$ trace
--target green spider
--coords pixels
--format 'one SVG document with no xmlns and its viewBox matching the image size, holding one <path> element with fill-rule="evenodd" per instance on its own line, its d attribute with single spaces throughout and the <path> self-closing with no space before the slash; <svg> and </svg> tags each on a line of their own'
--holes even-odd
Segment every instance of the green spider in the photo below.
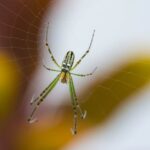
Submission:
<svg viewBox="0 0 150 150">
<path fill-rule="evenodd" d="M 72 73 L 71 71 L 75 69 L 80 63 L 81 61 L 89 52 L 94 38 L 95 30 L 93 32 L 90 44 L 87 50 L 81 58 L 76 62 L 74 66 L 73 65 L 75 56 L 73 52 L 72 51 L 68 51 L 67 54 L 66 54 L 61 66 L 58 64 L 53 55 L 48 43 L 48 35 L 49 23 L 48 25 L 46 35 L 46 47 L 47 47 L 50 54 L 52 60 L 55 64 L 60 70 L 50 69 L 52 68 L 46 67 L 43 63 L 43 67 L 50 71 L 59 72 L 59 73 L 55 79 L 46 87 L 36 99 L 32 98 L 31 102 L 30 103 L 31 105 L 35 104 L 35 106 L 28 120 L 29 123 L 32 123 L 36 121 L 36 119 L 33 119 L 33 116 L 41 103 L 51 91 L 56 85 L 60 79 L 62 83 L 64 83 L 69 84 L 69 88 L 72 101 L 73 110 L 74 114 L 74 125 L 72 129 L 71 130 L 74 135 L 77 134 L 77 126 L 78 114 L 77 112 L 78 110 L 81 116 L 81 119 L 84 119 L 86 116 L 87 112 L 85 111 L 83 112 L 79 105 L 76 94 L 74 85 L 73 80 L 71 75 L 73 75 L 83 77 L 91 75 L 95 72 L 96 68 L 91 73 L 87 74 L 80 74 Z"/>
</svg>

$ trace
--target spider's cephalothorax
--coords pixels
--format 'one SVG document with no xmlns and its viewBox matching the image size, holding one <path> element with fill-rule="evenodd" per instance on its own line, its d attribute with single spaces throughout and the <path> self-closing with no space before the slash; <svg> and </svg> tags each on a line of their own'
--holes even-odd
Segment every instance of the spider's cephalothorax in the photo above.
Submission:
<svg viewBox="0 0 150 150">
<path fill-rule="evenodd" d="M 66 54 L 64 59 L 62 63 L 61 72 L 60 78 L 62 83 L 67 83 L 69 76 L 69 72 L 71 69 L 73 65 L 75 56 L 73 52 L 72 51 L 68 51 L 67 54 Z"/>
<path fill-rule="evenodd" d="M 50 54 L 52 60 L 55 64 L 60 70 L 54 69 L 52 69 L 43 65 L 47 70 L 57 72 L 59 73 L 56 77 L 41 93 L 36 99 L 32 98 L 31 103 L 34 107 L 33 112 L 32 110 L 30 117 L 29 115 L 28 121 L 31 123 L 36 121 L 37 120 L 33 118 L 33 116 L 39 107 L 39 106 L 56 85 L 60 79 L 62 83 L 68 83 L 69 87 L 70 94 L 72 102 L 74 122 L 72 130 L 71 130 L 73 134 L 77 134 L 77 126 L 78 116 L 78 112 L 80 113 L 81 119 L 84 119 L 86 116 L 86 111 L 82 111 L 78 102 L 77 98 L 73 81 L 72 76 L 73 75 L 81 77 L 83 77 L 91 75 L 94 73 L 95 69 L 94 68 L 93 72 L 87 74 L 83 74 L 73 73 L 72 70 L 73 70 L 80 64 L 83 59 L 89 52 L 93 41 L 95 31 L 94 29 L 90 44 L 87 50 L 86 51 L 77 62 L 73 65 L 75 56 L 73 52 L 72 51 L 68 51 L 66 54 L 61 66 L 59 65 L 53 55 L 48 43 L 48 28 L 47 26 L 46 39 L 46 45 Z"/>
<path fill-rule="evenodd" d="M 75 56 L 73 52 L 72 51 L 68 51 L 66 54 L 64 59 L 62 63 L 62 71 L 66 72 L 70 71 L 70 70 L 73 65 Z"/>
</svg>

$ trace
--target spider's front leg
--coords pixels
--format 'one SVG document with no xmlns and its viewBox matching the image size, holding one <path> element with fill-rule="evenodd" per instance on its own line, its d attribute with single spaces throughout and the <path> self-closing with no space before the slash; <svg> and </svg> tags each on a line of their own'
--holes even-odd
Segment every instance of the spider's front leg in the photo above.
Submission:
<svg viewBox="0 0 150 150">
<path fill-rule="evenodd" d="M 46 43 L 45 44 L 50 54 L 52 60 L 55 64 L 56 65 L 60 68 L 62 67 L 57 63 L 57 62 L 54 56 L 53 55 L 53 54 L 48 43 L 48 35 L 49 23 L 48 24 L 46 32 Z"/>
<path fill-rule="evenodd" d="M 92 36 L 89 47 L 88 48 L 84 54 L 82 56 L 75 64 L 72 68 L 71 70 L 74 70 L 80 63 L 83 59 L 90 51 L 94 37 L 95 33 L 95 31 L 94 29 Z"/>
</svg>

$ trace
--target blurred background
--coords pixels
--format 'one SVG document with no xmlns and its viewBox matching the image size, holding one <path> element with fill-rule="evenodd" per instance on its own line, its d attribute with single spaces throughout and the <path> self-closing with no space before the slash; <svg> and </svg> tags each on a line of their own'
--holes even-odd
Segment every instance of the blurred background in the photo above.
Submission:
<svg viewBox="0 0 150 150">
<path fill-rule="evenodd" d="M 150 75 L 150 8 L 150 1 L 146 0 L 67 0 L 12 0 L 0 0 L 0 150 L 92 150 L 90 149 L 99 150 L 124 150 L 128 149 L 145 150 L 150 150 L 150 145 L 149 141 L 150 137 Z M 54 55 L 60 65 L 67 51 L 72 50 L 75 54 L 75 62 L 79 59 L 87 49 L 89 45 L 94 28 L 96 31 L 92 47 L 90 52 L 74 72 L 77 73 L 90 73 L 95 67 L 99 67 L 93 75 L 85 78 L 73 77 L 76 91 L 80 105 L 83 109 L 87 110 L 87 116 L 85 120 L 79 120 L 78 125 L 78 134 L 74 137 L 69 130 L 73 124 L 73 115 L 68 86 L 59 83 L 40 106 L 36 115 L 40 121 L 33 124 L 28 124 L 27 119 L 33 108 L 29 105 L 30 101 L 33 96 L 38 96 L 43 89 L 57 76 L 57 73 L 50 72 L 42 67 L 43 60 L 47 66 L 58 69 L 53 63 L 45 46 L 45 39 L 48 22 L 49 24 L 48 41 Z"/>
</svg>

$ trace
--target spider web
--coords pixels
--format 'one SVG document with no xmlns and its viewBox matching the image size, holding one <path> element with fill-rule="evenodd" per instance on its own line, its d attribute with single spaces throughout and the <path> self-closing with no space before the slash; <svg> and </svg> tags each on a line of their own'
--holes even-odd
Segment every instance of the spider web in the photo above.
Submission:
<svg viewBox="0 0 150 150">
<path fill-rule="evenodd" d="M 39 40 L 39 38 L 43 32 L 41 28 L 40 30 L 41 17 L 44 12 L 44 10 L 49 6 L 41 7 L 45 4 L 40 1 L 35 0 L 31 4 L 30 1 L 17 0 L 14 2 L 7 0 L 5 1 L 1 1 L 0 3 L 1 17 L 0 25 L 1 23 L 1 33 L 0 37 L 1 41 L 1 50 L 6 51 L 11 57 L 9 61 L 14 62 L 18 64 L 23 64 L 25 65 L 21 65 L 21 70 L 20 70 L 23 74 L 26 72 L 22 72 L 28 68 L 29 70 L 35 65 L 37 65 L 37 58 L 40 57 L 37 52 L 38 48 L 37 46 L 41 44 L 43 41 Z M 28 76 L 25 75 L 24 77 L 28 82 Z M 30 63 L 27 62 L 29 61 Z"/>
<path fill-rule="evenodd" d="M 16 70 L 23 75 L 23 81 L 28 83 L 31 78 L 30 74 L 31 74 L 38 65 L 41 65 L 41 61 L 43 57 L 38 51 L 43 48 L 44 43 L 45 45 L 45 40 L 41 41 L 41 37 L 45 35 L 46 28 L 47 26 L 47 22 L 42 25 L 44 26 L 40 27 L 43 20 L 42 19 L 44 15 L 50 6 L 50 2 L 46 1 L 44 2 L 41 0 L 33 0 L 32 3 L 28 0 L 16 0 L 12 2 L 11 0 L 7 0 L 3 1 L 1 0 L 0 3 L 0 12 L 1 10 L 0 17 L 0 24 L 1 28 L 0 41 L 0 47 L 2 52 L 6 52 L 10 55 L 9 62 L 18 64 L 22 67 L 20 68 L 22 69 Z M 112 82 L 112 86 L 117 86 L 118 83 L 122 86 L 120 87 L 136 88 L 136 85 L 133 85 L 133 84 L 118 78 L 116 80 L 115 77 L 110 79 L 114 82 Z M 99 84 L 97 88 L 101 88 L 105 90 L 112 96 L 118 99 L 118 93 L 113 91 L 111 86 L 107 88 L 107 84 Z M 148 78 L 135 72 L 131 70 L 132 71 L 125 71 L 124 69 L 125 74 L 124 75 L 129 77 L 130 76 L 134 76 L 134 79 L 135 78 L 143 79 Z M 105 64 L 99 66 L 102 73 L 104 68 Z M 89 98 L 92 93 L 92 91 L 85 95 Z M 83 83 L 87 83 L 87 80 L 84 82 Z M 98 74 L 97 77 L 99 76 Z"/>
</svg>

